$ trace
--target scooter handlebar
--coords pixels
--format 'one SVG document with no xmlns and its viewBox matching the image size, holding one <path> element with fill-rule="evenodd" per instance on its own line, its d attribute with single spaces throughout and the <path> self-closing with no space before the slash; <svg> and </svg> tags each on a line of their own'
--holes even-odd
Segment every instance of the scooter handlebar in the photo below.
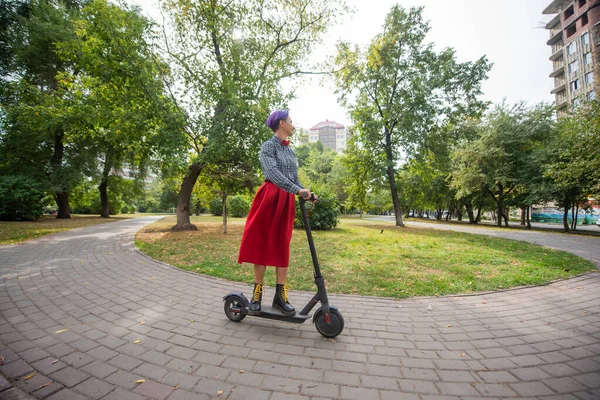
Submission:
<svg viewBox="0 0 600 400">
<path fill-rule="evenodd" d="M 299 199 L 303 201 L 314 201 L 316 200 L 315 195 L 314 191 L 313 193 L 312 191 L 311 194 L 309 198 L 307 199 L 306 199 L 301 196 L 299 196 Z"/>
</svg>

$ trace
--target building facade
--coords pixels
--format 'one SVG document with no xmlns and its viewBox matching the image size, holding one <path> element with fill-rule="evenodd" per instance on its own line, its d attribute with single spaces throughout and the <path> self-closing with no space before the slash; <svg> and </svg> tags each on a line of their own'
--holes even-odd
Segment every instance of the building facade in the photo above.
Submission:
<svg viewBox="0 0 600 400">
<path fill-rule="evenodd" d="M 553 0 L 543 13 L 554 17 L 546 26 L 550 34 L 550 38 L 547 43 L 551 48 L 550 60 L 553 64 L 553 71 L 549 76 L 554 79 L 554 89 L 550 92 L 556 96 L 556 106 L 558 118 L 564 116 L 570 107 L 575 107 L 584 100 L 594 100 L 600 91 L 600 0 Z"/>
<path fill-rule="evenodd" d="M 309 143 L 313 143 L 319 141 L 326 147 L 341 153 L 345 151 L 350 134 L 348 128 L 334 121 L 327 120 L 318 123 L 311 128 L 308 133 Z"/>
</svg>

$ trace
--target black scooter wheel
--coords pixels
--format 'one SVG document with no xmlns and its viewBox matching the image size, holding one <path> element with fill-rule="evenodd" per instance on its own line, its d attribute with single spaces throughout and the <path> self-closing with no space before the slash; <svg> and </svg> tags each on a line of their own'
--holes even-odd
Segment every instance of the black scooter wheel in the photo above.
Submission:
<svg viewBox="0 0 600 400">
<path fill-rule="evenodd" d="M 231 321 L 236 322 L 240 322 L 247 316 L 240 311 L 244 307 L 244 303 L 240 297 L 236 296 L 229 296 L 225 301 L 224 306 L 224 310 L 226 315 Z"/>
<path fill-rule="evenodd" d="M 321 308 L 316 312 L 315 319 L 315 326 L 318 332 L 323 336 L 327 338 L 334 338 L 338 336 L 343 331 L 344 327 L 344 320 L 342 314 L 338 311 L 330 308 L 330 324 L 326 324 L 325 316 Z"/>
</svg>

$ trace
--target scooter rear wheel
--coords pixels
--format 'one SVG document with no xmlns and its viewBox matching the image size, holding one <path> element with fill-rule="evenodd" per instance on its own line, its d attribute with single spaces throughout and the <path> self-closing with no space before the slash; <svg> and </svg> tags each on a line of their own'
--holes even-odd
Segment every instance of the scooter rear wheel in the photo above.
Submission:
<svg viewBox="0 0 600 400">
<path fill-rule="evenodd" d="M 236 322 L 240 322 L 247 316 L 240 311 L 244 307 L 244 303 L 240 297 L 236 296 L 230 296 L 225 300 L 224 307 L 224 311 L 226 315 L 231 321 Z"/>
<path fill-rule="evenodd" d="M 338 336 L 343 331 L 344 327 L 344 320 L 342 314 L 338 311 L 334 309 L 330 309 L 330 324 L 326 324 L 325 316 L 321 308 L 316 312 L 315 319 L 315 326 L 318 332 L 323 336 L 327 338 L 334 338 Z"/>
</svg>

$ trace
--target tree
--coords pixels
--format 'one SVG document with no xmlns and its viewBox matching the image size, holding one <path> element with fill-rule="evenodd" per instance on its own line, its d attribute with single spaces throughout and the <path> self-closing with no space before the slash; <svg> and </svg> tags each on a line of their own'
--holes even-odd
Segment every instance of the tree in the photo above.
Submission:
<svg viewBox="0 0 600 400">
<path fill-rule="evenodd" d="M 553 197 L 564 210 L 563 219 L 564 232 L 569 232 L 568 215 L 569 209 L 574 205 L 586 203 L 590 197 L 600 195 L 600 134 L 600 102 L 595 100 L 580 107 L 567 117 L 560 120 L 557 129 L 557 134 L 550 147 L 549 154 L 550 158 L 546 166 L 545 176 L 551 178 L 553 182 L 552 192 Z M 573 220 L 577 215 L 573 213 Z"/>
<path fill-rule="evenodd" d="M 438 54 L 433 49 L 431 44 L 424 44 L 424 38 L 429 28 L 422 18 L 422 8 L 412 8 L 407 11 L 400 6 L 394 6 L 387 16 L 382 33 L 375 37 L 366 51 L 351 49 L 349 43 L 340 43 L 335 61 L 340 71 L 336 74 L 341 102 L 350 106 L 352 118 L 357 132 L 356 137 L 358 144 L 364 148 L 372 163 L 386 176 L 396 215 L 396 225 L 403 226 L 402 214 L 396 181 L 396 169 L 403 156 L 414 151 L 427 142 L 427 135 L 431 128 L 444 121 L 452 120 L 462 115 L 478 114 L 484 105 L 475 99 L 480 93 L 480 81 L 484 79 L 490 67 L 484 57 L 473 63 L 460 64 L 455 61 L 453 50 L 447 49 Z M 356 99 L 351 98 L 356 92 Z"/>
<path fill-rule="evenodd" d="M 69 191 L 81 181 L 81 171 L 84 151 L 79 151 L 75 143 L 68 144 L 69 117 L 65 111 L 65 104 L 69 99 L 68 91 L 60 85 L 58 75 L 68 70 L 74 70 L 71 60 L 62 60 L 56 52 L 57 43 L 70 40 L 75 36 L 71 21 L 85 1 L 71 1 L 65 2 L 38 0 L 26 1 L 0 2 L 0 22 L 2 29 L 0 35 L 1 49 L 0 66 L 2 77 L 0 91 L 3 116 L 6 122 L 3 127 L 4 133 L 0 151 L 7 160 L 4 167 L 26 173 L 42 183 L 42 187 L 53 195 L 58 207 L 57 218 L 70 218 L 69 201 Z"/>
<path fill-rule="evenodd" d="M 60 74 L 61 84 L 70 88 L 78 111 L 83 115 L 79 120 L 80 134 L 93 140 L 97 156 L 102 159 L 98 186 L 102 206 L 101 216 L 106 218 L 110 215 L 108 188 L 112 169 L 121 169 L 125 163 L 140 179 L 144 174 L 147 163 L 152 159 L 156 161 L 167 160 L 185 144 L 182 132 L 184 117 L 174 106 L 168 97 L 163 95 L 163 83 L 170 70 L 158 58 L 149 42 L 152 32 L 152 23 L 140 15 L 139 9 L 110 4 L 105 0 L 93 0 L 82 9 L 81 17 L 74 21 L 76 37 L 58 44 L 58 53 L 63 60 L 73 60 L 77 69 Z"/>
<path fill-rule="evenodd" d="M 453 156 L 454 168 L 451 178 L 452 187 L 456 189 L 458 198 L 468 197 L 483 192 L 493 200 L 496 206 L 497 225 L 501 226 L 503 218 L 508 227 L 508 216 L 505 209 L 511 197 L 518 193 L 534 193 L 533 189 L 536 170 L 540 172 L 539 160 L 535 159 L 535 150 L 552 134 L 552 110 L 547 105 L 541 104 L 529 109 L 522 103 L 511 106 L 502 103 L 489 113 L 479 129 L 480 133 L 478 138 L 456 150 Z M 529 205 L 536 203 L 538 199 L 530 195 L 525 200 Z"/>
<path fill-rule="evenodd" d="M 304 62 L 313 48 L 336 18 L 345 12 L 344 0 L 302 2 L 291 0 L 225 0 L 191 1 L 163 0 L 161 4 L 166 13 L 174 35 L 169 37 L 165 26 L 165 50 L 178 71 L 181 90 L 172 89 L 173 98 L 178 100 L 179 107 L 186 110 L 188 117 L 186 133 L 192 150 L 180 191 L 175 229 L 196 229 L 189 219 L 190 200 L 193 188 L 200 173 L 207 166 L 234 161 L 239 154 L 253 158 L 255 171 L 259 170 L 257 155 L 260 144 L 270 136 L 264 123 L 271 108 L 284 106 L 291 93 L 283 93 L 279 85 L 283 80 L 304 73 Z"/>
<path fill-rule="evenodd" d="M 485 105 L 476 99 L 480 92 L 480 82 L 485 78 L 490 66 L 484 57 L 474 62 L 458 63 L 451 48 L 438 53 L 433 50 L 433 45 L 423 43 L 430 26 L 422 18 L 422 8 L 413 8 L 407 10 L 396 4 L 387 15 L 382 33 L 375 36 L 368 48 L 363 51 L 343 42 L 338 44 L 338 54 L 334 61 L 338 69 L 336 77 L 341 102 L 349 107 L 356 131 L 357 144 L 363 148 L 387 179 L 396 215 L 396 225 L 403 226 L 401 210 L 396 179 L 396 170 L 404 155 L 413 151 L 427 141 L 427 134 L 433 126 L 466 115 L 477 115 Z"/>
</svg>

